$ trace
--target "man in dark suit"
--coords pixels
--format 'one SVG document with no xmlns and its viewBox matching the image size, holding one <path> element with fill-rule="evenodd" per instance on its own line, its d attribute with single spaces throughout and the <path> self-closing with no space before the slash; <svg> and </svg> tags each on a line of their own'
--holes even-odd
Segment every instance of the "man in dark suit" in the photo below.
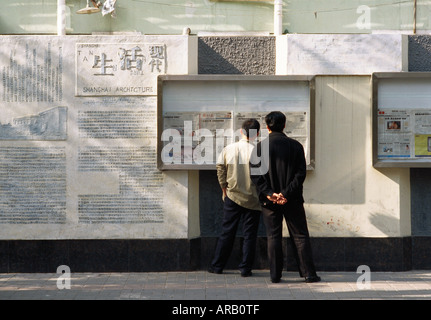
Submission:
<svg viewBox="0 0 431 320">
<path fill-rule="evenodd" d="M 283 132 L 286 121 L 285 115 L 277 110 L 266 115 L 265 120 L 269 133 L 269 137 L 258 143 L 250 159 L 250 166 L 251 178 L 256 187 L 262 207 L 263 220 L 266 228 L 271 281 L 275 283 L 279 282 L 282 276 L 283 263 L 282 240 L 282 228 L 283 216 L 286 221 L 293 250 L 298 264 L 300 276 L 305 278 L 306 283 L 321 281 L 315 270 L 304 208 L 303 185 L 306 175 L 306 165 L 303 147 L 299 142 L 286 136 Z"/>
</svg>

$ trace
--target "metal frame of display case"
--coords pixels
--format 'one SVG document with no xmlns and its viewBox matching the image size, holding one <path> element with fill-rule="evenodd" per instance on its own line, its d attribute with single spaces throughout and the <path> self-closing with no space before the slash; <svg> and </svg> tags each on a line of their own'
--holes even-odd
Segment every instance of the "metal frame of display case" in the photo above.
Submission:
<svg viewBox="0 0 431 320">
<path fill-rule="evenodd" d="M 314 134 L 315 128 L 315 87 L 314 76 L 267 76 L 245 75 L 158 75 L 157 116 L 157 163 L 159 170 L 216 170 L 216 164 L 206 164 L 202 165 L 194 164 L 167 164 L 162 162 L 161 155 L 163 145 L 161 140 L 161 136 L 163 129 L 163 107 L 164 87 L 166 83 L 189 83 L 193 86 L 193 83 L 205 81 L 213 82 L 215 87 L 216 85 L 225 82 L 255 82 L 259 81 L 263 83 L 268 82 L 268 86 L 273 81 L 290 83 L 297 82 L 306 82 L 308 86 L 309 99 L 310 103 L 308 111 L 309 115 L 309 148 L 310 160 L 307 166 L 307 170 L 314 170 L 315 142 Z"/>
<path fill-rule="evenodd" d="M 371 81 L 372 81 L 372 148 L 373 166 L 377 168 L 382 167 L 431 167 L 431 156 L 429 157 L 409 159 L 390 159 L 392 158 L 385 159 L 379 158 L 378 151 L 378 122 L 379 96 L 379 85 L 385 81 L 390 80 L 410 82 L 409 81 L 431 80 L 431 72 L 381 72 L 379 73 L 373 73 Z M 431 106 L 431 99 L 430 104 Z"/>
</svg>

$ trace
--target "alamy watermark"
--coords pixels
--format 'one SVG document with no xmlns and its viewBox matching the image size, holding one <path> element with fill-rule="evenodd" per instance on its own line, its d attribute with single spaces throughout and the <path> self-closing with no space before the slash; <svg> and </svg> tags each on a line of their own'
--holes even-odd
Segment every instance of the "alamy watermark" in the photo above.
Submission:
<svg viewBox="0 0 431 320">
<path fill-rule="evenodd" d="M 57 283 L 57 288 L 61 290 L 66 289 L 71 289 L 71 272 L 70 268 L 66 265 L 60 265 L 57 269 L 57 274 L 61 274 L 57 279 L 56 285 Z"/>
<path fill-rule="evenodd" d="M 356 23 L 356 27 L 361 30 L 367 30 L 371 29 L 371 9 L 369 6 L 365 5 L 361 5 L 357 8 L 356 12 L 360 15 L 357 20 Z"/>
<path fill-rule="evenodd" d="M 370 289 L 371 287 L 371 274 L 370 267 L 366 265 L 362 265 L 358 266 L 356 273 L 361 274 L 358 278 L 356 282 L 356 285 L 359 290 L 363 290 Z"/>
<path fill-rule="evenodd" d="M 234 131 L 231 129 L 217 129 L 214 131 L 204 128 L 193 130 L 193 125 L 192 121 L 184 121 L 184 127 L 180 129 L 170 128 L 163 131 L 161 135 L 161 141 L 165 143 L 161 151 L 161 159 L 164 164 L 193 164 L 197 165 L 214 164 L 221 162 L 220 155 L 224 147 L 231 143 L 238 141 L 242 136 L 241 129 Z M 252 175 L 265 174 L 268 169 L 269 147 L 269 141 L 263 136 L 259 137 L 260 141 L 260 152 L 251 154 L 254 147 L 259 133 L 256 129 L 251 129 L 249 133 L 251 143 L 249 143 L 251 158 L 237 158 L 238 164 L 251 164 L 250 170 Z M 235 159 L 226 159 L 232 161 Z"/>
</svg>

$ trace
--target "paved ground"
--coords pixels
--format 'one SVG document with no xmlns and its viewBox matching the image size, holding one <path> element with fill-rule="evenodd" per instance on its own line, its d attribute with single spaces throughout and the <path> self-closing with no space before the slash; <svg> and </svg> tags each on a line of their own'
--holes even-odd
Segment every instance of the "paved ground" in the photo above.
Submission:
<svg viewBox="0 0 431 320">
<path fill-rule="evenodd" d="M 317 283 L 307 284 L 293 272 L 284 272 L 281 283 L 274 284 L 269 281 L 269 270 L 255 270 L 252 277 L 242 278 L 237 270 L 227 271 L 223 275 L 211 274 L 205 271 L 187 272 L 129 273 L 70 273 L 70 289 L 60 287 L 66 287 L 68 283 L 67 279 L 59 278 L 61 274 L 49 273 L 25 274 L 21 273 L 0 274 L 0 300 L 165 300 L 196 300 L 211 300 L 215 301 L 230 300 L 246 300 L 250 301 L 271 300 L 354 300 L 364 299 L 368 300 L 421 299 L 426 300 L 431 298 L 431 271 L 385 272 L 371 272 L 369 285 L 364 281 L 358 283 L 358 278 L 363 276 L 354 272 L 318 272 L 323 281 Z"/>
</svg>

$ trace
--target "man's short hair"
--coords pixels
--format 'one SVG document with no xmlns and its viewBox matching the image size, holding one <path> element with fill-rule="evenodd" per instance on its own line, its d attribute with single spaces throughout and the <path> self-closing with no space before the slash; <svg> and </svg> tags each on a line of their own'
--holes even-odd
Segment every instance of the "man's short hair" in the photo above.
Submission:
<svg viewBox="0 0 431 320">
<path fill-rule="evenodd" d="M 266 124 L 271 131 L 276 132 L 283 132 L 283 131 L 285 127 L 286 120 L 286 116 L 281 112 L 277 111 L 272 111 L 274 112 L 271 112 L 265 116 L 265 120 Z"/>
<path fill-rule="evenodd" d="M 242 129 L 247 138 L 252 138 L 258 134 L 260 129 L 260 123 L 255 119 L 251 118 L 244 121 L 242 125 Z"/>
</svg>

